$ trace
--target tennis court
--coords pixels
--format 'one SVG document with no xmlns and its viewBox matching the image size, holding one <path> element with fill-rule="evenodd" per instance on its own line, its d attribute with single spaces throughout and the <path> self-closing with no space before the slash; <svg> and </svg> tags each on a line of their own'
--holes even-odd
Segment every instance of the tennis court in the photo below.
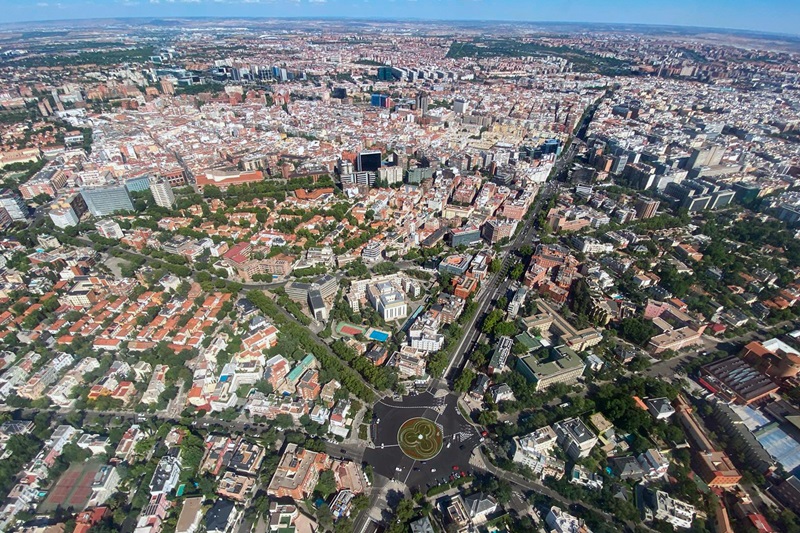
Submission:
<svg viewBox="0 0 800 533">
<path fill-rule="evenodd" d="M 62 475 L 39 508 L 40 513 L 50 513 L 60 506 L 65 509 L 71 507 L 77 510 L 83 510 L 88 503 L 92 493 L 91 486 L 95 476 L 102 465 L 94 460 L 71 467 Z"/>
<path fill-rule="evenodd" d="M 367 330 L 364 328 L 350 323 L 344 322 L 339 322 L 336 328 L 336 332 L 343 335 L 353 336 L 363 334 Z"/>
</svg>

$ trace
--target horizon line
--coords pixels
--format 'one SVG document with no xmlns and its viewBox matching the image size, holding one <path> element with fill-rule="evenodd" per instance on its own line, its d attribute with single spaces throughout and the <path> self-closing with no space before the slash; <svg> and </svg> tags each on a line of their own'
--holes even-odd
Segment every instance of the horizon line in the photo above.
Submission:
<svg viewBox="0 0 800 533">
<path fill-rule="evenodd" d="M 800 40 L 800 33 L 790 33 L 766 30 L 717 26 L 701 26 L 678 24 L 659 24 L 639 22 L 568 21 L 552 20 L 522 20 L 467 18 L 459 19 L 431 18 L 366 17 L 349 15 L 333 16 L 268 16 L 246 15 L 229 16 L 207 15 L 188 16 L 184 15 L 168 15 L 154 16 L 127 16 L 93 17 L 31 20 L 0 23 L 0 28 L 17 25 L 44 23 L 62 23 L 87 22 L 109 20 L 203 20 L 234 20 L 238 19 L 251 20 L 300 20 L 313 21 L 338 20 L 381 21 L 392 20 L 400 22 L 433 23 L 501 23 L 516 25 L 534 24 L 549 25 L 602 26 L 633 26 L 649 28 L 668 28 L 721 31 L 731 33 L 746 33 L 795 38 Z"/>
</svg>

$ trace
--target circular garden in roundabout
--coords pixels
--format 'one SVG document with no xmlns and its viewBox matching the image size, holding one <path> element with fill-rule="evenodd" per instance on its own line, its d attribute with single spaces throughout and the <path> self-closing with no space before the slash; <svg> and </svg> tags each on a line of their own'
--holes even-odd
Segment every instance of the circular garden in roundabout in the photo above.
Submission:
<svg viewBox="0 0 800 533">
<path fill-rule="evenodd" d="M 416 460 L 425 461 L 434 458 L 441 450 L 443 446 L 443 435 L 440 426 L 430 420 L 423 418 L 412 418 L 403 423 L 398 431 L 398 443 L 403 453 L 412 459 Z"/>
</svg>

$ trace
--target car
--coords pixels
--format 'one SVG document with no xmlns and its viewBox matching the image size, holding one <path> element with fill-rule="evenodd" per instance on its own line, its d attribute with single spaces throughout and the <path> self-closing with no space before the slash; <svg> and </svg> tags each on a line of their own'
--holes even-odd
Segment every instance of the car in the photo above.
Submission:
<svg viewBox="0 0 800 533">
<path fill-rule="evenodd" d="M 452 470 L 457 471 L 460 469 L 458 465 L 453 465 Z"/>
<path fill-rule="evenodd" d="M 488 431 L 484 430 L 481 432 L 481 436 L 483 437 L 487 437 L 488 435 Z"/>
<path fill-rule="evenodd" d="M 398 472 L 402 472 L 402 468 L 398 467 L 397 466 L 395 470 Z"/>
<path fill-rule="evenodd" d="M 436 470 L 434 467 L 432 470 L 431 468 L 431 473 L 435 473 L 436 471 Z"/>
</svg>

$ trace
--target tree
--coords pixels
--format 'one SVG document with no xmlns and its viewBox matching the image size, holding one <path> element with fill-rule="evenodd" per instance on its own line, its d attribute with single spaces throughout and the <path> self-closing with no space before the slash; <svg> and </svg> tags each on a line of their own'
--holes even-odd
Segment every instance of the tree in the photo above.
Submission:
<svg viewBox="0 0 800 533">
<path fill-rule="evenodd" d="M 498 337 L 501 336 L 511 336 L 515 335 L 517 331 L 517 327 L 515 323 L 510 321 L 498 322 L 494 327 L 493 330 L 494 335 Z"/>
<path fill-rule="evenodd" d="M 650 338 L 658 332 L 657 328 L 649 321 L 640 317 L 630 317 L 621 321 L 619 327 L 620 335 L 627 340 L 637 345 L 644 346 L 649 342 Z"/>
<path fill-rule="evenodd" d="M 282 429 L 286 429 L 290 428 L 294 426 L 294 420 L 290 415 L 281 413 L 276 416 L 274 421 L 276 426 Z"/>
<path fill-rule="evenodd" d="M 493 411 L 481 411 L 478 417 L 478 423 L 484 426 L 489 426 L 495 424 L 497 421 L 497 413 Z"/>
<path fill-rule="evenodd" d="M 410 521 L 414 516 L 414 501 L 410 499 L 404 499 L 397 505 L 396 514 L 397 521 L 404 524 Z"/>
<path fill-rule="evenodd" d="M 458 377 L 455 381 L 454 385 L 454 389 L 456 392 L 463 393 L 467 392 L 472 382 L 475 378 L 475 372 L 470 369 L 465 368 Z"/>
<path fill-rule="evenodd" d="M 501 309 L 496 309 L 490 312 L 484 319 L 482 326 L 482 332 L 488 334 L 492 332 L 496 324 L 502 320 L 504 313 Z"/>
<path fill-rule="evenodd" d="M 333 472 L 330 470 L 326 470 L 320 474 L 317 484 L 314 490 L 314 492 L 320 495 L 323 499 L 327 499 L 332 494 L 336 491 L 336 481 Z"/>
</svg>

